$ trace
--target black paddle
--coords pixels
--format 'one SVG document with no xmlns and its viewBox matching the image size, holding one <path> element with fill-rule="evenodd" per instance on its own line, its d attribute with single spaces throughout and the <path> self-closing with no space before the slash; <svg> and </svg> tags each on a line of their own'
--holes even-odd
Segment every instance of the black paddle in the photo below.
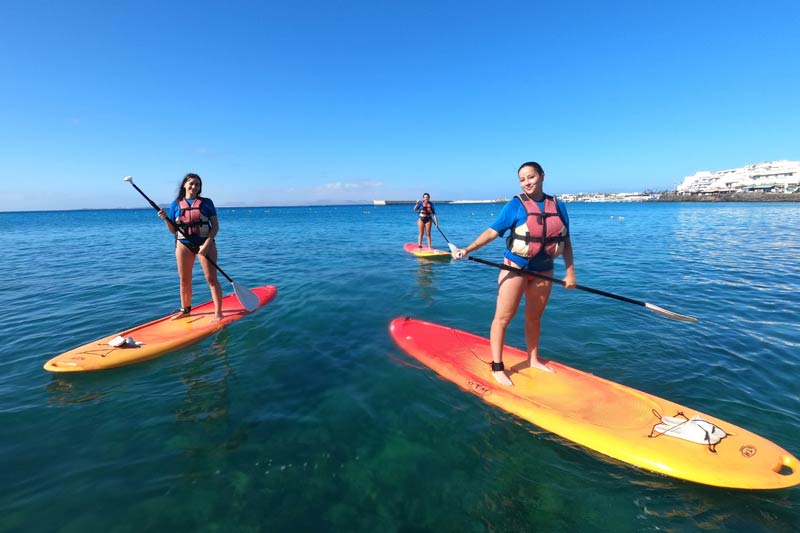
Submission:
<svg viewBox="0 0 800 533">
<path fill-rule="evenodd" d="M 437 229 L 441 234 L 445 240 L 447 242 L 450 249 L 452 255 L 455 255 L 458 249 L 454 244 L 449 241 L 449 240 L 440 228 L 438 224 L 436 224 Z"/>
<path fill-rule="evenodd" d="M 650 303 L 633 299 L 627 297 L 580 285 L 576 285 L 576 288 L 591 293 L 644 307 L 660 315 L 673 320 L 689 322 L 698 322 L 698 318 L 670 311 Z M 566 282 L 539 273 L 523 269 L 512 267 L 501 263 L 497 263 L 470 256 L 466 256 L 469 260 L 501 269 L 513 272 L 522 273 L 550 281 L 564 286 Z"/>
<path fill-rule="evenodd" d="M 210 258 L 206 258 L 232 285 L 236 296 L 241 305 L 249 312 L 256 310 L 259 306 L 259 300 L 258 296 L 248 289 L 237 283 L 232 279 Z M 122 180 L 131 184 L 149 203 L 157 212 L 162 209 L 142 191 L 133 181 L 132 176 L 127 176 Z M 171 221 L 169 221 L 172 227 L 185 238 L 189 238 Z M 197 250 L 193 246 L 186 242 L 181 242 L 196 254 Z"/>
</svg>

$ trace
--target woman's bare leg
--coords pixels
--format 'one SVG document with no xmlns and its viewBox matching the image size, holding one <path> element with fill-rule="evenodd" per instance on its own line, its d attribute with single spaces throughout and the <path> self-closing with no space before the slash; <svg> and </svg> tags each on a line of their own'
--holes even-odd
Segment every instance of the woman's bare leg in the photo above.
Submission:
<svg viewBox="0 0 800 533">
<path fill-rule="evenodd" d="M 532 368 L 553 372 L 554 371 L 540 361 L 538 357 L 540 336 L 541 332 L 541 320 L 549 299 L 552 287 L 552 282 L 537 278 L 528 279 L 526 291 L 525 319 L 525 332 L 527 348 L 529 356 L 529 363 Z M 542 273 L 552 277 L 552 271 Z"/>
<path fill-rule="evenodd" d="M 490 342 L 493 362 L 498 363 L 502 362 L 503 349 L 507 327 L 515 315 L 525 289 L 526 280 L 525 276 L 502 270 L 498 278 L 498 290 L 495 315 L 490 329 Z M 504 385 L 513 385 L 504 371 L 497 371 L 492 374 L 498 382 Z"/>
<path fill-rule="evenodd" d="M 213 262 L 217 262 L 217 249 L 213 240 L 208 246 L 207 251 L 205 255 L 199 255 L 200 263 L 204 271 L 205 277 L 210 289 L 215 309 L 215 315 L 213 321 L 217 321 L 223 318 L 222 307 L 222 300 L 223 298 L 221 285 L 217 276 L 217 269 L 208 261 L 209 257 Z"/>
</svg>

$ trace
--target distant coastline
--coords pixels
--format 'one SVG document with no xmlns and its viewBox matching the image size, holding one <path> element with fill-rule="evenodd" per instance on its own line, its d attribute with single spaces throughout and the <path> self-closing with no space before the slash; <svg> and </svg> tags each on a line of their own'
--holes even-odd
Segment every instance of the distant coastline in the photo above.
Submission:
<svg viewBox="0 0 800 533">
<path fill-rule="evenodd" d="M 561 200 L 571 203 L 654 203 L 662 202 L 671 203 L 695 203 L 744 202 L 748 203 L 771 202 L 800 202 L 800 193 L 756 192 L 733 192 L 693 194 L 679 194 L 674 191 L 667 191 L 663 192 L 627 193 L 590 193 L 557 195 Z M 506 203 L 510 199 L 502 198 L 491 200 L 443 200 L 435 201 L 434 204 L 489 204 Z M 417 200 L 373 200 L 373 206 L 394 205 L 413 205 Z"/>
<path fill-rule="evenodd" d="M 693 195 L 679 195 L 675 193 L 668 193 L 660 195 L 659 198 L 651 201 L 656 202 L 680 202 L 687 203 L 710 202 L 800 202 L 800 193 L 782 193 L 760 192 L 738 192 L 736 193 L 712 193 Z"/>
<path fill-rule="evenodd" d="M 492 200 L 436 200 L 432 202 L 435 204 L 487 204 L 504 203 L 508 202 L 509 198 L 500 198 Z M 394 205 L 414 205 L 418 200 L 373 200 L 373 206 Z"/>
<path fill-rule="evenodd" d="M 616 193 L 566 194 L 558 197 L 567 202 L 623 202 L 627 203 L 636 202 L 655 203 L 659 202 L 678 203 L 700 203 L 741 202 L 749 203 L 772 202 L 800 202 L 800 193 L 796 192 L 792 193 L 756 191 L 746 192 L 714 192 L 691 194 L 680 194 L 675 191 L 662 191 L 658 192 L 632 193 Z"/>
<path fill-rule="evenodd" d="M 800 193 L 781 193 L 759 192 L 733 193 L 711 193 L 692 195 L 678 194 L 673 191 L 649 194 L 623 195 L 612 193 L 600 193 L 573 195 L 558 195 L 559 198 L 570 203 L 720 203 L 726 202 L 747 203 L 800 202 Z M 416 200 L 375 200 L 370 205 L 369 201 L 341 203 L 322 203 L 287 205 L 270 205 L 228 204 L 216 206 L 225 209 L 273 208 L 341 207 L 356 206 L 413 205 Z M 116 208 L 89 208 L 46 210 L 0 211 L 0 214 L 29 214 L 33 213 L 128 210 L 133 211 L 151 211 L 150 207 L 118 207 Z M 504 204 L 510 199 L 495 199 L 493 200 L 455 200 L 435 201 L 434 204 Z"/>
</svg>

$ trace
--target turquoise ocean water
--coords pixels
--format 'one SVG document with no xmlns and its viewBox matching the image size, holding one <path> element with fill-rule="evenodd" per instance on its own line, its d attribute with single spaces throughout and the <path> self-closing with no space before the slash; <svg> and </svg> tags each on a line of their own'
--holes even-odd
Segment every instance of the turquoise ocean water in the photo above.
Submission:
<svg viewBox="0 0 800 533">
<path fill-rule="evenodd" d="M 264 309 L 193 346 L 140 365 L 97 373 L 57 376 L 41 369 L 47 359 L 75 346 L 167 314 L 179 306 L 172 240 L 152 210 L 0 213 L 2 258 L 0 344 L 0 531 L 592 531 L 797 531 L 800 520 L 800 488 L 759 493 L 705 487 L 642 471 L 583 449 L 488 405 L 416 364 L 393 344 L 387 330 L 391 318 L 410 315 L 488 336 L 497 270 L 471 262 L 423 262 L 401 251 L 403 243 L 417 240 L 411 206 L 221 208 L 220 265 L 243 286 L 278 285 L 278 297 Z M 569 204 L 579 283 L 645 301 L 700 318 L 698 325 L 671 321 L 636 306 L 556 286 L 544 319 L 542 350 L 544 356 L 703 411 L 750 429 L 800 456 L 800 268 L 800 204 L 607 204 Z M 465 246 L 490 224 L 501 205 L 438 205 L 441 227 L 452 241 Z M 195 271 L 195 304 L 210 299 L 198 265 Z M 524 346 L 521 315 L 509 329 L 508 344 Z M 500 239 L 475 255 L 499 261 Z M 434 246 L 447 247 L 434 228 Z"/>
</svg>

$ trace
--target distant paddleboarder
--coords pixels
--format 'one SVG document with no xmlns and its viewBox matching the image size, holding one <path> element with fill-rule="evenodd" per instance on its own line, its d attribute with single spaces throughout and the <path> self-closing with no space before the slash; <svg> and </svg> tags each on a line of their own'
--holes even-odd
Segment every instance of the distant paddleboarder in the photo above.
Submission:
<svg viewBox="0 0 800 533">
<path fill-rule="evenodd" d="M 419 231 L 418 240 L 418 245 L 421 249 L 422 245 L 423 233 L 426 235 L 427 239 L 428 248 L 431 248 L 431 232 L 432 222 L 438 226 L 438 220 L 434 206 L 430 201 L 430 195 L 426 192 L 421 200 L 417 200 L 413 208 L 414 212 L 418 212 L 417 223 Z"/>
<path fill-rule="evenodd" d="M 573 252 L 569 234 L 569 221 L 564 203 L 552 196 L 546 195 L 543 191 L 544 171 L 539 163 L 527 162 L 522 164 L 518 170 L 519 183 L 523 192 L 507 203 L 493 224 L 464 249 L 458 249 L 453 256 L 458 260 L 510 231 L 506 241 L 507 249 L 504 255 L 504 264 L 515 268 L 519 268 L 552 276 L 554 259 L 562 254 L 566 265 L 565 288 L 575 288 L 576 282 L 573 261 Z M 550 372 L 554 371 L 539 360 L 538 353 L 542 316 L 550 296 L 552 285 L 550 281 L 501 269 L 499 276 L 495 316 L 491 325 L 490 338 L 492 357 L 492 373 L 496 380 L 503 385 L 513 385 L 505 371 L 502 359 L 505 336 L 508 325 L 515 315 L 523 296 L 525 296 L 525 334 L 530 367 Z"/>
<path fill-rule="evenodd" d="M 211 199 L 199 196 L 202 190 L 202 181 L 199 175 L 190 172 L 183 179 L 179 187 L 176 199 L 172 202 L 168 213 L 160 209 L 157 215 L 165 221 L 167 229 L 176 236 L 176 258 L 180 282 L 181 309 L 171 318 L 175 319 L 190 315 L 192 305 L 192 273 L 195 257 L 199 256 L 201 266 L 210 289 L 215 310 L 214 321 L 222 320 L 222 288 L 217 276 L 216 268 L 208 259 L 216 263 L 218 254 L 214 238 L 219 229 L 217 212 Z"/>
</svg>

